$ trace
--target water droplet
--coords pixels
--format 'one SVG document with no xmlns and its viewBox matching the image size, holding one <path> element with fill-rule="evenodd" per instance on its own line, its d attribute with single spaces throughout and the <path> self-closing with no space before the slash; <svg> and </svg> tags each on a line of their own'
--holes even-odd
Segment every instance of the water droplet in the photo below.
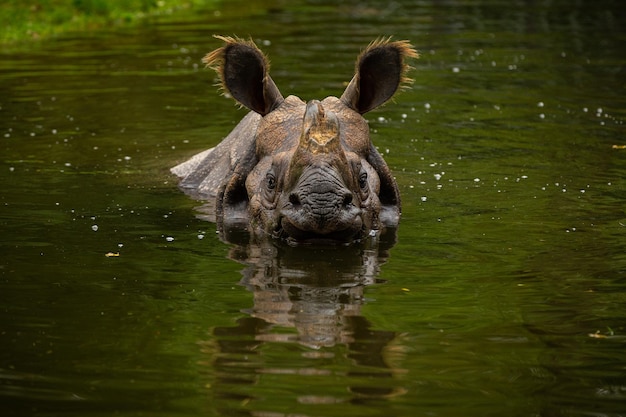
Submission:
<svg viewBox="0 0 626 417">
<path fill-rule="evenodd" d="M 97 232 L 99 228 L 98 225 L 92 225 L 91 228 L 95 233 L 96 230 Z"/>
</svg>

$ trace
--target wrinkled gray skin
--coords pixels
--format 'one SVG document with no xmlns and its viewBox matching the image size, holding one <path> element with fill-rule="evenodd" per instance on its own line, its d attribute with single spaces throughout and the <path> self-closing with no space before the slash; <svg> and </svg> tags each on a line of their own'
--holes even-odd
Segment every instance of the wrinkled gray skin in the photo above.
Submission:
<svg viewBox="0 0 626 417">
<path fill-rule="evenodd" d="M 283 97 L 268 73 L 268 60 L 251 41 L 220 37 L 226 45 L 205 57 L 205 62 L 219 73 L 226 92 L 251 111 L 220 144 L 173 168 L 172 172 L 182 178 L 179 186 L 194 198 L 206 200 L 215 199 L 215 217 L 220 230 L 235 224 L 247 224 L 253 233 L 267 234 L 293 243 L 312 242 L 351 242 L 387 227 L 397 227 L 400 215 L 400 198 L 395 180 L 383 159 L 370 140 L 368 125 L 362 115 L 386 102 L 405 80 L 405 58 L 418 56 L 407 42 L 374 41 L 359 57 L 354 77 L 341 97 L 328 97 L 321 101 L 313 100 L 307 103 L 294 96 Z"/>
</svg>

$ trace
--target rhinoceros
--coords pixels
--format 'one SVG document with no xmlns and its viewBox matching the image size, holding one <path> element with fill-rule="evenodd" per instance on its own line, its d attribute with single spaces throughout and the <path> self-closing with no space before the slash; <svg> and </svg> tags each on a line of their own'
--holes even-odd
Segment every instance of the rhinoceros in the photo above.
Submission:
<svg viewBox="0 0 626 417">
<path fill-rule="evenodd" d="M 389 38 L 374 41 L 358 56 L 355 73 L 340 98 L 331 96 L 321 100 L 304 101 L 293 95 L 284 98 L 269 74 L 269 61 L 252 40 L 217 36 L 225 45 L 203 57 L 203 61 L 219 75 L 224 92 L 250 111 L 231 132 L 216 146 L 198 154 L 170 170 L 180 178 L 180 188 L 195 199 L 212 201 L 218 230 L 242 224 L 254 235 L 266 235 L 292 243 L 317 242 L 351 243 L 398 225 L 401 210 L 398 186 L 383 158 L 371 141 L 368 124 L 363 115 L 388 101 L 399 89 L 409 84 L 407 58 L 417 58 L 417 53 L 408 41 L 393 41 Z"/>
</svg>

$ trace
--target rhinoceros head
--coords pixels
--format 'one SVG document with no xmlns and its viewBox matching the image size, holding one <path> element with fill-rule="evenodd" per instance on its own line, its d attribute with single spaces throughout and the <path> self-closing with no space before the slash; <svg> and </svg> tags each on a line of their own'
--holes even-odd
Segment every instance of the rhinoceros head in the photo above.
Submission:
<svg viewBox="0 0 626 417">
<path fill-rule="evenodd" d="M 184 177 L 181 186 L 193 195 L 216 198 L 216 220 L 223 224 L 235 219 L 246 219 L 254 230 L 294 242 L 320 241 L 347 242 L 359 239 L 370 232 L 397 225 L 400 212 L 400 199 L 396 183 L 383 159 L 370 140 L 368 124 L 362 115 L 388 101 L 407 80 L 405 58 L 418 56 L 407 41 L 378 40 L 372 43 L 362 52 L 357 61 L 355 74 L 340 98 L 333 97 L 305 102 L 294 96 L 284 98 L 270 76 L 268 60 L 253 42 L 232 38 L 220 37 L 226 44 L 206 56 L 203 60 L 219 74 L 224 90 L 242 105 L 253 111 L 218 146 L 173 169 L 176 174 Z"/>
</svg>

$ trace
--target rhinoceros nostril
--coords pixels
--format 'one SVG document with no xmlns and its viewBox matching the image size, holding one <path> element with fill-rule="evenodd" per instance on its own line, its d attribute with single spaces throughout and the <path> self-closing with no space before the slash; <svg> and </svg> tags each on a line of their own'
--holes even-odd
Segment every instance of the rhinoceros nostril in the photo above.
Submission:
<svg viewBox="0 0 626 417">
<path fill-rule="evenodd" d="M 300 199 L 296 193 L 291 193 L 289 196 L 289 201 L 292 205 L 297 206 L 298 206 L 301 204 Z"/>
<path fill-rule="evenodd" d="M 351 192 L 346 192 L 343 197 L 343 205 L 344 207 L 349 205 L 351 204 L 353 200 L 353 196 Z"/>
</svg>

